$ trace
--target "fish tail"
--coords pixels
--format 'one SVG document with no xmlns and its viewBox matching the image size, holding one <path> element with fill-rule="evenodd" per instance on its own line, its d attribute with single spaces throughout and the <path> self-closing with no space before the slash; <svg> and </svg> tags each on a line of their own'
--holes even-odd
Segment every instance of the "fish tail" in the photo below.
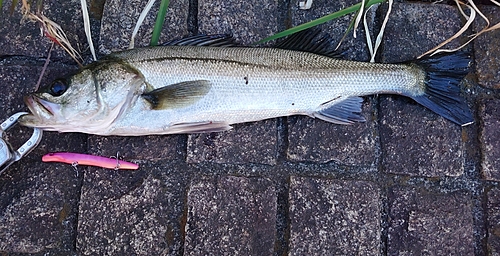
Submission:
<svg viewBox="0 0 500 256">
<path fill-rule="evenodd" d="M 465 100 L 460 94 L 460 89 L 459 85 L 462 80 L 469 72 L 471 60 L 470 55 L 464 52 L 457 52 L 450 54 L 442 54 L 411 62 L 425 69 L 426 76 L 424 93 L 417 96 L 408 95 L 417 102 L 445 118 L 453 122 L 462 126 L 466 126 L 473 123 L 474 119 L 470 110 Z"/>
</svg>

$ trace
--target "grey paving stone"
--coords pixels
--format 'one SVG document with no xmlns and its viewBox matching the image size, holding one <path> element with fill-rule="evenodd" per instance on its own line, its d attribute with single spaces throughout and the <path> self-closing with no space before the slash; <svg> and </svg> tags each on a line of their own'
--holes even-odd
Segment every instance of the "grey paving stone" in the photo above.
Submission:
<svg viewBox="0 0 500 256">
<path fill-rule="evenodd" d="M 435 194 L 411 188 L 396 187 L 391 189 L 389 196 L 389 222 L 387 248 L 387 255 L 474 255 L 474 245 L 472 207 L 472 199 L 466 194 L 461 192 L 457 192 L 446 194 Z"/>
<path fill-rule="evenodd" d="M 382 96 L 380 102 L 380 131 L 383 167 L 385 172 L 418 176 L 458 176 L 463 173 L 464 153 L 461 135 L 461 128 L 408 99 L 401 97 Z M 387 26 L 384 41 L 384 49 L 388 49 L 382 53 L 383 62 L 396 62 L 410 60 L 438 44 L 458 31 L 461 23 L 458 11 L 450 6 L 415 3 L 395 3 L 393 12 Z"/>
<path fill-rule="evenodd" d="M 78 252 L 83 255 L 157 255 L 171 253 L 179 249 L 180 240 L 175 234 L 173 229 L 177 226 L 176 219 L 180 215 L 173 213 L 181 211 L 183 199 L 175 196 L 180 188 L 178 182 L 167 176 L 172 171 L 167 167 L 163 167 L 158 170 L 142 167 L 137 171 L 116 171 L 90 168 L 85 172 L 78 215 L 78 234 L 76 240 L 76 247 Z"/>
<path fill-rule="evenodd" d="M 46 164 L 39 161 L 30 161 L 24 160 L 22 165 L 17 164 L 12 166 L 0 176 L 0 252 L 7 255 L 18 253 L 39 253 L 57 248 L 61 255 L 68 255 L 72 248 L 78 208 L 78 187 L 79 179 L 71 167 L 67 168 Z"/>
<path fill-rule="evenodd" d="M 14 13 L 10 16 L 9 11 L 13 1 L 3 1 L 3 6 L 0 12 L 0 35 L 0 55 L 18 55 L 38 57 L 42 57 L 46 55 L 52 43 L 50 39 L 41 34 L 39 24 L 35 22 L 22 21 L 21 6 L 21 2 L 18 0 Z M 48 0 L 43 2 L 43 14 L 50 19 L 60 25 L 66 34 L 68 39 L 75 49 L 87 49 L 86 39 L 83 28 L 83 23 L 80 4 L 79 0 L 63 1 Z M 51 57 L 68 60 L 72 59 L 61 47 L 55 46 Z M 32 12 L 36 11 L 36 3 L 33 3 Z"/>
<path fill-rule="evenodd" d="M 487 245 L 488 255 L 500 255 L 500 191 L 498 188 L 494 188 L 487 193 L 487 210 L 488 222 L 487 226 L 488 232 Z"/>
<path fill-rule="evenodd" d="M 338 125 L 315 119 L 308 117 L 292 117 L 288 118 L 288 141 L 287 158 L 292 161 L 304 161 L 324 163 L 332 161 L 347 165 L 372 166 L 376 164 L 376 147 L 378 138 L 378 134 L 371 100 L 367 99 L 363 106 L 363 114 L 368 122 L 351 125 Z"/>
<path fill-rule="evenodd" d="M 198 2 L 198 29 L 201 34 L 232 34 L 237 42 L 248 45 L 273 34 L 277 32 L 278 20 L 278 1 L 253 1 L 255 2 L 232 0 L 224 1 L 202 0 Z"/>
<path fill-rule="evenodd" d="M 134 0 L 110 0 L 105 3 L 101 25 L 101 31 L 99 49 L 101 53 L 109 54 L 110 52 L 123 50 L 128 48 L 135 25 L 141 13 L 148 1 Z M 179 1 L 171 1 L 169 6 L 160 38 L 160 43 L 179 38 L 188 34 L 187 21 L 189 6 L 189 0 L 183 0 Z M 141 26 L 135 39 L 135 47 L 145 46 L 149 45 L 154 25 L 159 7 L 161 1 L 156 1 L 146 17 L 146 18 Z"/>
<path fill-rule="evenodd" d="M 463 174 L 464 170 L 464 150 L 462 144 L 461 127 L 450 122 L 414 103 L 409 100 L 400 99 L 396 99 L 392 97 L 381 97 L 381 117 L 380 132 L 382 148 L 382 160 L 384 171 L 388 173 L 402 174 L 416 176 L 436 177 L 441 176 L 459 176 Z"/>
<path fill-rule="evenodd" d="M 194 134 L 188 135 L 187 163 L 195 163 L 207 162 L 240 164 L 249 163 L 258 163 L 272 165 L 276 165 L 277 149 L 277 141 L 276 120 L 272 119 L 263 121 L 245 124 L 239 124 L 233 125 L 234 129 L 232 130 L 220 133 L 198 134 Z"/>
<path fill-rule="evenodd" d="M 129 137 L 107 136 L 89 136 L 88 144 L 89 146 L 89 153 L 105 156 L 114 156 L 118 155 L 118 157 L 128 161 L 133 160 L 160 161 L 158 160 L 178 160 L 183 159 L 183 145 L 185 148 L 185 136 L 179 135 L 172 135 L 168 136 L 151 136 Z"/>
<path fill-rule="evenodd" d="M 498 125 L 500 121 L 498 114 L 500 110 L 500 100 L 496 99 L 487 99 L 480 102 L 480 116 L 482 120 L 481 124 L 482 128 L 480 132 L 480 138 L 482 157 L 481 165 L 482 167 L 481 171 L 484 179 L 500 181 L 500 132 L 498 128 Z"/>
<path fill-rule="evenodd" d="M 391 63 L 413 60 L 418 56 L 431 49 L 455 34 L 460 30 L 462 22 L 458 9 L 449 5 L 425 3 L 403 3 L 395 2 L 385 32 L 383 40 L 384 50 L 382 53 L 382 62 Z M 456 40 L 446 46 L 445 49 L 450 49 L 460 46 L 459 42 Z M 466 34 L 461 37 L 466 39 Z"/>
<path fill-rule="evenodd" d="M 486 33 L 480 36 L 473 41 L 474 47 L 475 64 L 476 72 L 479 84 L 485 87 L 493 89 L 500 89 L 500 46 L 500 30 L 497 29 Z M 492 25 L 500 22 L 500 8 L 495 6 L 479 6 L 479 8 L 490 21 Z M 474 28 L 475 32 L 479 32 L 486 25 L 481 18 L 480 20 L 482 21 L 474 23 Z"/>
<path fill-rule="evenodd" d="M 304 177 L 292 177 L 290 183 L 289 202 L 290 234 L 289 255 L 379 255 L 381 238 L 380 211 L 380 192 L 375 184 L 363 181 L 355 181 L 333 180 Z"/>
<path fill-rule="evenodd" d="M 185 229 L 185 236 L 184 251 L 185 255 L 272 255 L 274 250 L 276 231 L 276 220 L 277 198 L 273 184 L 268 179 L 227 176 L 216 178 L 203 178 L 191 184 L 188 194 L 188 206 L 187 221 Z"/>
</svg>

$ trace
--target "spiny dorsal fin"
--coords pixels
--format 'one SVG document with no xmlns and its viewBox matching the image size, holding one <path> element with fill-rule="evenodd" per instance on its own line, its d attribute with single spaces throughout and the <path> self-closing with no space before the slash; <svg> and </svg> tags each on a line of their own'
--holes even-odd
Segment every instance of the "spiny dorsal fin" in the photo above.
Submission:
<svg viewBox="0 0 500 256">
<path fill-rule="evenodd" d="M 162 109 L 179 108 L 183 107 L 188 106 L 196 102 L 202 98 L 210 91 L 211 85 L 209 81 L 205 80 L 197 80 L 193 81 L 187 81 L 174 84 L 159 88 L 147 93 L 140 95 L 151 104 L 152 109 L 158 110 Z"/>
<path fill-rule="evenodd" d="M 350 97 L 338 102 L 332 104 L 332 102 L 328 102 L 322 105 L 322 109 L 319 110 L 312 115 L 315 117 L 321 119 L 328 122 L 339 124 L 352 124 L 355 122 L 366 122 L 365 118 L 361 114 L 361 105 L 364 100 L 360 97 Z"/>
<path fill-rule="evenodd" d="M 320 34 L 321 30 L 317 28 L 311 28 L 293 34 L 289 36 L 283 41 L 274 46 L 277 48 L 291 50 L 308 52 L 335 58 L 341 57 L 342 55 L 333 50 L 331 50 L 332 43 L 330 37 L 326 34 L 318 40 L 315 38 Z"/>
<path fill-rule="evenodd" d="M 228 34 L 219 34 L 215 35 L 197 35 L 175 40 L 162 44 L 164 46 L 201 46 L 222 47 L 232 47 L 239 46 L 234 40 L 233 36 Z"/>
</svg>

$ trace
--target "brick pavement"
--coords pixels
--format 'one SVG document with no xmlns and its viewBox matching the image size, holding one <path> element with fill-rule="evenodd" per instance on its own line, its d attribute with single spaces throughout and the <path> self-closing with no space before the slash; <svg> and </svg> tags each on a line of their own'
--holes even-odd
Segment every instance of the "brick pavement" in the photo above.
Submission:
<svg viewBox="0 0 500 256">
<path fill-rule="evenodd" d="M 41 145 L 27 157 L 0 176 L 0 253 L 7 255 L 207 255 L 283 255 L 335 254 L 382 255 L 497 255 L 500 251 L 500 153 L 498 128 L 500 120 L 498 116 L 500 77 L 498 72 L 500 32 L 496 31 L 481 37 L 465 50 L 474 52 L 476 68 L 463 84 L 462 88 L 477 119 L 474 125 L 460 128 L 407 99 L 395 96 L 373 96 L 364 98 L 363 113 L 368 122 L 351 126 L 339 126 L 306 117 L 290 117 L 236 125 L 232 131 L 214 134 L 132 137 L 106 137 L 78 134 L 45 133 Z M 299 10 L 295 1 L 242 2 L 238 1 L 172 1 L 161 40 L 165 41 L 195 33 L 232 33 L 238 41 L 248 44 L 281 30 L 321 16 L 357 2 L 315 0 L 311 10 Z M 21 97 L 33 89 L 50 43 L 40 37 L 37 25 L 21 22 L 17 11 L 13 16 L 1 15 L 0 40 L 0 120 L 17 111 L 26 110 Z M 411 59 L 455 33 L 460 27 L 459 12 L 449 5 L 404 2 L 395 4 L 387 29 L 379 61 L 396 62 Z M 136 18 L 145 5 L 144 1 L 108 0 L 90 2 L 95 41 L 101 53 L 125 49 Z M 80 166 L 75 169 L 69 165 L 40 162 L 41 155 L 55 151 L 83 152 L 111 156 L 118 155 L 141 164 L 140 171 L 112 171 Z M 47 15 L 60 23 L 80 49 L 86 49 L 77 1 L 44 1 Z M 43 83 L 77 68 L 64 52 L 56 50 Z M 348 38 L 343 47 L 348 58 L 367 61 L 368 53 L 363 39 Z M 351 19 L 345 18 L 324 25 L 323 31 L 338 41 Z M 136 40 L 137 45 L 146 46 L 155 17 L 150 13 Z M 9 134 L 8 140 L 16 146 L 29 135 L 29 130 L 21 128 Z M 374 12 L 367 20 L 372 27 L 379 27 L 381 18 Z M 482 6 L 490 17 L 498 18 L 499 7 Z M 4 1 L 3 15 L 11 2 Z"/>
</svg>

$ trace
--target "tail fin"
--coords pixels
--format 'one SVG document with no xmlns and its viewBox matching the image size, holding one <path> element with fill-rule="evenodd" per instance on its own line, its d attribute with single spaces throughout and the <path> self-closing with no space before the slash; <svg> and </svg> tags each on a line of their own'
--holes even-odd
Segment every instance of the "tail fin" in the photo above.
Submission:
<svg viewBox="0 0 500 256">
<path fill-rule="evenodd" d="M 468 106 L 465 100 L 460 94 L 460 87 L 458 86 L 462 79 L 468 74 L 471 60 L 469 55 L 463 51 L 450 54 L 442 54 L 415 61 L 413 63 L 423 68 L 426 73 L 425 85 L 426 86 L 424 95 L 411 97 L 417 102 L 428 108 L 434 112 L 451 121 L 462 126 L 466 126 L 473 123 L 474 119 Z"/>
</svg>

